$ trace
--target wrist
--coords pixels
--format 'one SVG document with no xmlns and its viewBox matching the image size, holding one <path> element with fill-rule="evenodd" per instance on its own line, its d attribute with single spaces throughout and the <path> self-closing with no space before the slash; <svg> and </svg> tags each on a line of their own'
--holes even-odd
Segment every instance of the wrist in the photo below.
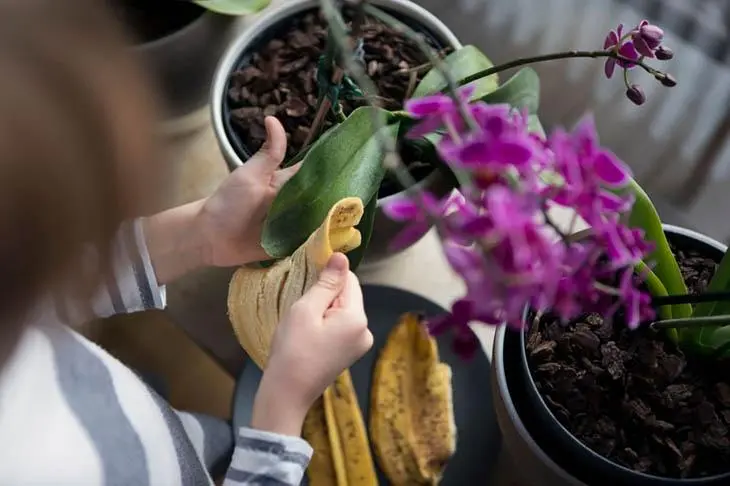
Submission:
<svg viewBox="0 0 730 486">
<path fill-rule="evenodd" d="M 199 216 L 204 200 L 200 200 L 161 212 L 144 219 L 143 228 L 150 258 L 158 282 L 162 285 L 172 281 L 188 272 L 204 266 L 207 250 L 205 236 L 199 221 Z"/>
<path fill-rule="evenodd" d="M 291 436 L 300 436 L 304 420 L 311 405 L 291 392 L 291 388 L 283 384 L 274 382 L 264 374 L 255 397 L 251 423 L 251 428 Z"/>
</svg>

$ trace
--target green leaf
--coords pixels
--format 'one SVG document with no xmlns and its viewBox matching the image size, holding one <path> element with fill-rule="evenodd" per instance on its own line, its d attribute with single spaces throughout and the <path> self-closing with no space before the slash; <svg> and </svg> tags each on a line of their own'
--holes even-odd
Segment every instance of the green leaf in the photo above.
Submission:
<svg viewBox="0 0 730 486">
<path fill-rule="evenodd" d="M 481 97 L 481 100 L 489 104 L 501 104 L 505 103 L 520 109 L 526 108 L 530 114 L 536 114 L 539 107 L 540 97 L 540 81 L 537 73 L 532 68 L 523 68 L 498 88 L 496 90 Z"/>
<path fill-rule="evenodd" d="M 355 227 L 360 231 L 362 239 L 359 247 L 347 253 L 350 264 L 350 270 L 354 272 L 362 261 L 370 241 L 372 234 L 374 221 L 377 211 L 377 193 L 370 200 L 365 207 L 360 223 Z"/>
<path fill-rule="evenodd" d="M 457 82 L 493 66 L 492 62 L 475 46 L 466 45 L 444 58 L 445 67 Z M 447 88 L 447 82 L 437 69 L 432 68 L 420 82 L 417 86 L 411 98 L 417 98 L 438 93 Z M 496 74 L 485 78 L 480 79 L 469 84 L 469 86 L 475 86 L 475 90 L 470 100 L 479 99 L 498 88 L 498 78 Z"/>
<path fill-rule="evenodd" d="M 643 229 L 647 240 L 653 243 L 655 247 L 646 260 L 654 264 L 653 271 L 663 284 L 670 295 L 683 295 L 688 292 L 678 265 L 671 250 L 656 209 L 644 190 L 632 178 L 629 188 L 635 196 L 635 200 L 629 220 L 630 227 Z M 690 317 L 693 308 L 688 304 L 672 305 L 672 314 L 674 318 L 681 318 Z M 680 331 L 680 341 L 683 336 Z"/>
<path fill-rule="evenodd" d="M 376 194 L 384 176 L 385 170 L 382 163 L 383 155 L 377 136 L 374 115 L 386 116 L 386 111 L 371 107 L 362 107 L 357 109 L 342 123 L 332 128 L 322 135 L 309 150 L 303 160 L 301 170 L 282 187 L 272 205 L 264 225 L 261 245 L 274 259 L 290 255 L 319 227 L 333 205 L 345 197 L 358 197 L 363 201 L 369 201 Z M 383 127 L 384 135 L 395 139 L 399 127 L 397 123 Z"/>
<path fill-rule="evenodd" d="M 269 5 L 271 0 L 192 0 L 198 5 L 206 9 L 220 14 L 236 16 L 254 14 L 264 9 Z"/>
<path fill-rule="evenodd" d="M 696 348 L 697 348 L 705 355 L 711 354 L 710 355 L 723 351 L 727 354 L 730 350 L 730 315 L 726 315 L 728 325 L 720 327 L 714 326 L 703 326 L 700 330 Z M 711 316 L 714 317 L 721 317 L 719 316 Z"/>
<path fill-rule="evenodd" d="M 666 288 L 657 275 L 643 262 L 639 262 L 635 267 L 636 273 L 644 278 L 644 282 L 647 286 L 650 294 L 655 297 L 660 297 L 668 295 Z M 661 306 L 659 309 L 659 314 L 662 320 L 672 319 L 671 306 Z M 665 330 L 671 340 L 677 344 L 679 337 L 677 329 L 670 328 Z"/>
</svg>

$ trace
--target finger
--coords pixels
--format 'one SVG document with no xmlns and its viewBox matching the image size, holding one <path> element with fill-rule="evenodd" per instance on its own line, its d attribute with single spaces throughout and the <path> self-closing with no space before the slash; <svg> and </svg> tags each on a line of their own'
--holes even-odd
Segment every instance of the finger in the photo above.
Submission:
<svg viewBox="0 0 730 486">
<path fill-rule="evenodd" d="M 326 267 L 320 274 L 318 281 L 306 292 L 302 298 L 307 304 L 310 309 L 320 315 L 323 315 L 341 293 L 347 282 L 349 263 L 346 257 L 340 253 L 335 253 L 328 262 Z"/>
<path fill-rule="evenodd" d="M 280 165 L 284 159 L 287 147 L 286 132 L 278 119 L 272 116 L 265 117 L 264 123 L 267 135 L 266 140 L 259 151 L 258 151 L 247 164 L 255 164 L 274 169 Z"/>
<path fill-rule="evenodd" d="M 359 280 L 353 272 L 349 271 L 348 274 L 345 285 L 341 294 L 340 299 L 342 303 L 342 306 L 349 310 L 365 313 L 362 290 Z"/>
<path fill-rule="evenodd" d="M 302 165 L 301 161 L 294 165 L 277 171 L 274 176 L 274 186 L 278 188 L 282 187 L 282 186 L 298 172 Z"/>
</svg>

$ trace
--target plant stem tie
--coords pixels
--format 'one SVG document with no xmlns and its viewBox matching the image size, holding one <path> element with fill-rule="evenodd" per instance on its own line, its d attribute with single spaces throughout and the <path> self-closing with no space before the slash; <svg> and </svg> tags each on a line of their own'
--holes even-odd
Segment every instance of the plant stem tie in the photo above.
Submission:
<svg viewBox="0 0 730 486">
<path fill-rule="evenodd" d="M 651 324 L 650 327 L 655 330 L 689 328 L 712 327 L 721 327 L 730 325 L 730 315 L 721 315 L 699 318 L 682 318 L 657 321 Z"/>
<path fill-rule="evenodd" d="M 656 306 L 665 306 L 683 304 L 691 304 L 707 302 L 730 301 L 730 292 L 725 291 L 723 292 L 708 292 L 701 294 L 689 294 L 652 297 L 652 303 Z"/>
</svg>

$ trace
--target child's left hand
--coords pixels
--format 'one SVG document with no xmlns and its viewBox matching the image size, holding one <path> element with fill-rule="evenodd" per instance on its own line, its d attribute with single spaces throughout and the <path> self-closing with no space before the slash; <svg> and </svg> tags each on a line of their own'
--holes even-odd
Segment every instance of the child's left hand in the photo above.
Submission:
<svg viewBox="0 0 730 486">
<path fill-rule="evenodd" d="M 201 230 L 207 239 L 209 253 L 206 257 L 206 264 L 213 266 L 231 266 L 269 259 L 260 243 L 264 220 L 269 209 L 280 188 L 299 170 L 299 164 L 285 169 L 279 168 L 286 154 L 287 143 L 285 131 L 279 121 L 273 117 L 267 117 L 265 123 L 267 139 L 264 145 L 252 158 L 226 178 L 213 195 L 206 200 L 201 208 L 200 217 Z"/>
<path fill-rule="evenodd" d="M 267 117 L 265 121 L 267 139 L 263 147 L 241 167 L 232 172 L 210 197 L 165 211 L 145 219 L 145 233 L 148 250 L 159 283 L 168 283 L 188 272 L 203 266 L 233 266 L 270 259 L 261 246 L 261 235 L 267 212 L 279 190 L 299 169 L 299 164 L 283 169 L 279 168 L 285 156 L 287 144 L 286 134 L 280 122 L 275 117 Z"/>
</svg>

